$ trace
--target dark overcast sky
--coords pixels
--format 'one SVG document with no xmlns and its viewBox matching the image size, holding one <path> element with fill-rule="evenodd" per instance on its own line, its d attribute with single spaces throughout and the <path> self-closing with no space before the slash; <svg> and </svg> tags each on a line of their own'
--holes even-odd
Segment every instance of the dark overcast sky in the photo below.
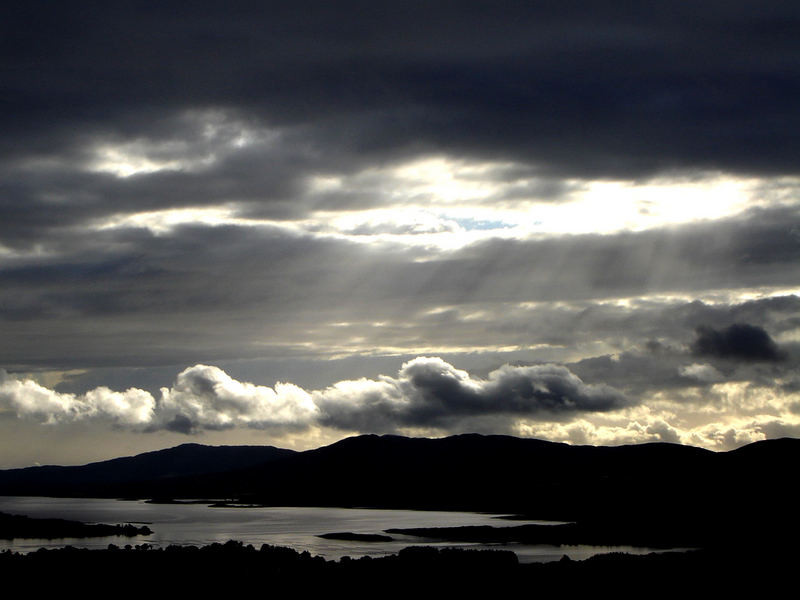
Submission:
<svg viewBox="0 0 800 600">
<path fill-rule="evenodd" d="M 82 462 L 194 440 L 207 443 L 259 443 L 308 448 L 359 432 L 437 435 L 467 431 L 505 433 L 578 443 L 613 444 L 665 440 L 725 450 L 763 437 L 800 436 L 800 10 L 796 2 L 562 2 L 552 2 L 122 2 L 17 2 L 0 7 L 0 440 L 0 467 L 46 462 Z"/>
</svg>

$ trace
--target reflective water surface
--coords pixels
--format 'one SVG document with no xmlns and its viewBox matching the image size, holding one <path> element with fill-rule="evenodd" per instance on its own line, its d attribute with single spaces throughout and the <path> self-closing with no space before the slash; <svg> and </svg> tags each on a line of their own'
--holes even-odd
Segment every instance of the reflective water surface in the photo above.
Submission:
<svg viewBox="0 0 800 600">
<path fill-rule="evenodd" d="M 605 552 L 648 553 L 653 549 L 626 547 L 558 546 L 513 544 L 497 545 L 434 542 L 415 537 L 392 534 L 393 542 L 364 542 L 321 539 L 317 535 L 334 532 L 379 533 L 388 528 L 445 527 L 475 525 L 510 526 L 528 523 L 549 523 L 544 521 L 510 521 L 493 518 L 497 515 L 461 512 L 396 510 L 313 507 L 260 507 L 254 508 L 210 507 L 206 504 L 148 504 L 142 501 L 28 497 L 0 497 L 0 512 L 43 518 L 62 518 L 92 523 L 146 523 L 153 531 L 153 535 L 130 538 L 122 537 L 0 540 L 0 549 L 27 552 L 42 548 L 57 548 L 69 545 L 82 548 L 105 548 L 111 543 L 121 546 L 145 543 L 161 547 L 172 545 L 204 545 L 233 539 L 258 547 L 262 544 L 285 546 L 331 559 L 369 555 L 375 557 L 394 553 L 410 545 L 506 549 L 515 551 L 522 562 L 559 560 L 565 554 L 577 560 Z"/>
</svg>

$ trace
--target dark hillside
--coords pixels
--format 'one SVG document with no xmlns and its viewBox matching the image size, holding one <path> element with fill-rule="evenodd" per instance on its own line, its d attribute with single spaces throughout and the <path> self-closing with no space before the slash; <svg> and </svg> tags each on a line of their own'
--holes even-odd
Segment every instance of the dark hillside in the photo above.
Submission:
<svg viewBox="0 0 800 600">
<path fill-rule="evenodd" d="M 364 506 L 390 508 L 443 509 L 525 514 L 533 518 L 575 521 L 595 539 L 607 537 L 617 540 L 651 538 L 661 540 L 716 540 L 720 543 L 780 537 L 796 526 L 792 468 L 800 458 L 800 440 L 787 439 L 759 442 L 732 452 L 717 453 L 693 447 L 662 443 L 613 447 L 574 446 L 531 439 L 469 434 L 436 439 L 367 435 L 345 439 L 325 447 L 298 453 L 270 448 L 245 447 L 217 448 L 192 445 L 80 467 L 49 467 L 0 472 L 0 492 L 7 494 L 82 495 L 91 496 L 157 498 L 224 498 L 246 503 L 291 506 Z"/>
<path fill-rule="evenodd" d="M 269 462 L 292 455 L 294 451 L 265 446 L 207 446 L 190 443 L 167 449 L 78 466 L 46 466 L 0 471 L 0 494 L 9 495 L 92 496 L 114 496 L 117 489 L 133 489 L 132 484 L 141 484 L 145 487 L 153 482 L 239 469 Z"/>
</svg>

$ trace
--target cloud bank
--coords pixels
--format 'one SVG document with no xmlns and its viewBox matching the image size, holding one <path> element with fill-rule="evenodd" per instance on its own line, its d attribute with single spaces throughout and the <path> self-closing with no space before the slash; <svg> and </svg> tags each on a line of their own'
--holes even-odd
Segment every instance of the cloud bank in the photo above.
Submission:
<svg viewBox="0 0 800 600">
<path fill-rule="evenodd" d="M 106 387 L 98 387 L 81 395 L 58 392 L 40 385 L 31 379 L 19 380 L 7 374 L 4 370 L 0 369 L 0 409 L 14 410 L 20 418 L 31 418 L 47 424 L 66 423 L 91 419 L 110 422 L 111 424 L 134 428 L 149 425 L 156 417 L 156 402 L 150 393 L 143 390 L 132 388 L 122 392 L 115 392 Z"/>
<path fill-rule="evenodd" d="M 490 373 L 487 379 L 476 378 L 439 358 L 419 357 L 404 364 L 396 377 L 341 381 L 325 389 L 310 392 L 290 383 L 278 383 L 272 387 L 239 382 L 217 367 L 197 364 L 180 372 L 171 388 L 162 388 L 158 400 L 146 391 L 133 388 L 118 393 L 101 386 L 80 395 L 56 392 L 29 379 L 19 380 L 4 372 L 0 381 L 0 406 L 15 412 L 18 417 L 35 419 L 47 424 L 92 420 L 107 421 L 116 426 L 145 431 L 164 429 L 184 433 L 245 427 L 281 432 L 301 430 L 317 425 L 348 431 L 395 431 L 406 427 L 457 428 L 461 419 L 477 417 L 522 417 L 545 420 L 558 420 L 566 415 L 617 410 L 630 404 L 623 394 L 608 385 L 588 385 L 562 365 L 543 365 L 522 367 L 506 365 Z"/>
<path fill-rule="evenodd" d="M 315 394 L 315 402 L 322 412 L 321 423 L 343 429 L 365 431 L 391 431 L 399 426 L 448 428 L 464 418 L 502 415 L 552 420 L 576 413 L 610 411 L 624 407 L 629 403 L 622 393 L 606 384 L 588 385 L 565 367 L 551 364 L 525 367 L 505 365 L 489 374 L 487 379 L 478 379 L 440 359 L 419 357 L 403 365 L 396 378 L 384 377 L 376 381 L 366 379 L 342 382 Z"/>
<path fill-rule="evenodd" d="M 212 432 L 253 431 L 273 441 L 309 438 L 332 441 L 345 434 L 370 432 L 436 436 L 462 432 L 503 433 L 580 444 L 608 445 L 649 442 L 685 443 L 719 450 L 729 449 L 767 437 L 797 436 L 800 431 L 800 385 L 787 371 L 760 378 L 752 373 L 752 368 L 772 368 L 772 364 L 755 360 L 741 373 L 734 369 L 724 373 L 708 363 L 685 363 L 693 357 L 690 349 L 674 352 L 661 348 L 644 354 L 628 353 L 615 358 L 585 360 L 571 364 L 503 365 L 480 378 L 438 357 L 418 357 L 403 363 L 396 375 L 344 380 L 318 390 L 308 390 L 288 382 L 267 386 L 236 380 L 219 367 L 199 364 L 179 372 L 172 385 L 155 394 L 134 387 L 120 392 L 101 386 L 80 394 L 59 392 L 29 379 L 0 371 L 0 413 L 52 427 L 83 423 L 139 434 L 162 432 L 201 436 Z M 626 372 L 639 373 L 633 380 Z"/>
</svg>

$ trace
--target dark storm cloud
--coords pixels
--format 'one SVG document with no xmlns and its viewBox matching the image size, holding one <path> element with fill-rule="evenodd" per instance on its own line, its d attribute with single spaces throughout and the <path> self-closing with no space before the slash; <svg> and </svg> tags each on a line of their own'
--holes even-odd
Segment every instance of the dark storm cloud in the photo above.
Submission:
<svg viewBox="0 0 800 600">
<path fill-rule="evenodd" d="M 89 9 L 81 3 L 28 3 L 3 8 L 0 62 L 0 120 L 4 133 L 0 146 L 0 245 L 27 252 L 44 245 L 52 256 L 71 254 L 87 242 L 84 227 L 90 221 L 150 210 L 232 204 L 241 215 L 281 219 L 300 218 L 313 209 L 344 210 L 374 206 L 384 200 L 370 187 L 309 194 L 309 176 L 344 175 L 429 153 L 513 162 L 487 177 L 511 184 L 497 200 L 531 197 L 557 200 L 573 188 L 561 176 L 640 177 L 681 168 L 795 173 L 797 163 L 797 74 L 796 10 L 784 3 L 671 3 L 621 12 L 615 3 L 379 3 L 339 3 L 202 5 L 109 3 Z M 569 277 L 587 280 L 600 296 L 611 289 L 627 292 L 684 285 L 670 263 L 654 272 L 647 259 L 647 234 L 622 237 L 535 243 L 489 242 L 436 267 L 407 268 L 414 273 L 393 273 L 389 283 L 423 277 L 430 293 L 451 301 L 447 287 L 460 282 L 476 287 L 465 269 L 502 279 L 498 267 L 523 268 L 533 261 L 540 274 L 533 297 L 576 295 Z M 797 258 L 798 235 L 776 230 L 777 222 L 740 231 L 720 229 L 705 241 L 660 234 L 651 237 L 650 254 L 665 250 L 674 263 L 733 260 L 733 267 L 703 271 L 705 285 L 784 283 L 772 267 Z M 156 162 L 177 163 L 164 170 L 123 178 L 89 169 L 109 144 Z M 136 241 L 104 239 L 86 250 L 99 263 L 136 251 Z M 42 310 L 22 296 L 13 311 L 20 316 Z M 564 276 L 553 273 L 553 263 L 566 259 Z M 579 256 L 592 258 L 582 267 L 571 265 Z M 511 283 L 500 280 L 497 289 L 506 293 Z M 255 135 L 240 147 L 241 135 Z"/>
<path fill-rule="evenodd" d="M 628 406 L 632 403 L 619 391 L 607 385 L 587 385 L 565 367 L 551 364 L 522 367 L 506 365 L 490 373 L 487 379 L 477 379 L 438 358 L 419 357 L 404 364 L 396 378 L 383 377 L 376 381 L 343 382 L 321 392 L 314 400 L 321 411 L 321 424 L 338 428 L 365 431 L 391 431 L 401 427 L 449 427 L 463 420 L 500 415 L 548 420 L 556 420 L 584 412 L 607 412 Z"/>
<path fill-rule="evenodd" d="M 786 355 L 763 328 L 745 323 L 735 323 L 724 329 L 718 330 L 708 326 L 702 326 L 697 329 L 697 336 L 692 345 L 692 351 L 695 355 L 737 360 L 754 361 L 778 361 L 784 359 Z"/>
<path fill-rule="evenodd" d="M 597 176 L 638 176 L 676 167 L 759 172 L 797 172 L 798 149 L 796 98 L 798 91 L 798 14 L 792 2 L 744 2 L 732 4 L 709 1 L 621 7 L 618 2 L 501 3 L 344 2 L 193 4 L 106 3 L 89 8 L 86 4 L 26 2 L 2 9 L 3 139 L 0 151 L 14 155 L 47 154 L 75 146 L 77 138 L 152 135 L 163 112 L 195 108 L 219 107 L 240 109 L 275 125 L 314 125 L 320 145 L 357 155 L 381 156 L 412 147 L 485 157 L 502 157 L 537 163 L 554 172 Z"/>
</svg>

